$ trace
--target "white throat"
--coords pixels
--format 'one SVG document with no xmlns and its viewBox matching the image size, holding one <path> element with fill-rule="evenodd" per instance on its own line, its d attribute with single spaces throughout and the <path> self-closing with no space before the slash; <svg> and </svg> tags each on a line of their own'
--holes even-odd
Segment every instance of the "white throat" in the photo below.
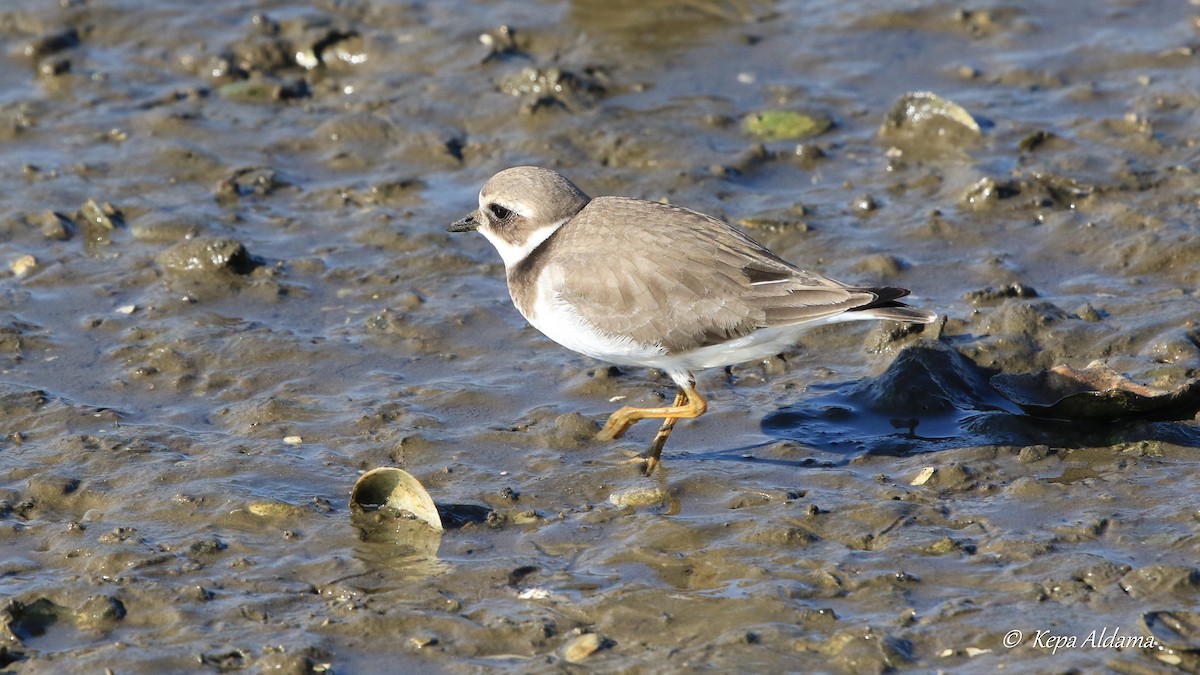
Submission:
<svg viewBox="0 0 1200 675">
<path fill-rule="evenodd" d="M 502 258 L 506 268 L 509 269 L 521 262 L 535 249 L 565 223 L 569 219 L 563 219 L 531 231 L 523 243 L 515 245 L 497 236 L 489 230 L 483 228 L 479 230 L 496 249 Z"/>
</svg>

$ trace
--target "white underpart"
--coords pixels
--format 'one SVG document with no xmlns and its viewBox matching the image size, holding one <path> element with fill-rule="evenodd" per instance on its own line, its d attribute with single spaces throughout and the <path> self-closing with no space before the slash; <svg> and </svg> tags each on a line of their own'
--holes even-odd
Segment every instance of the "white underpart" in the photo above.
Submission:
<svg viewBox="0 0 1200 675">
<path fill-rule="evenodd" d="M 671 354 L 659 344 L 640 343 L 629 337 L 604 332 L 580 315 L 576 308 L 562 299 L 556 289 L 561 287 L 564 268 L 549 264 L 537 280 L 537 293 L 531 314 L 525 316 L 531 325 L 559 344 L 571 350 L 610 363 L 663 369 L 680 385 L 695 371 L 772 357 L 793 347 L 804 332 L 816 326 L 858 320 L 877 320 L 869 311 L 840 313 L 826 318 L 794 325 L 763 328 L 740 338 L 682 353 Z"/>
<path fill-rule="evenodd" d="M 569 349 L 597 359 L 622 365 L 649 365 L 665 354 L 665 349 L 658 345 L 641 344 L 630 337 L 605 333 L 581 316 L 574 306 L 562 299 L 557 289 L 562 287 L 563 275 L 568 272 L 558 265 L 547 265 L 537 279 L 537 292 L 532 311 L 526 318 L 532 325 L 552 340 Z"/>
<path fill-rule="evenodd" d="M 501 256 L 506 268 L 510 268 L 520 262 L 565 223 L 567 219 L 563 219 L 542 227 L 529 233 L 529 235 L 522 244 L 514 245 L 498 236 L 488 228 L 479 228 L 479 232 L 495 247 Z"/>
<path fill-rule="evenodd" d="M 682 369 L 694 371 L 769 358 L 788 350 L 796 344 L 803 333 L 817 326 L 859 320 L 876 320 L 877 318 L 865 312 L 846 312 L 822 319 L 792 325 L 763 328 L 740 338 L 717 344 L 703 347 L 684 353 L 664 355 L 654 362 L 644 364 L 670 371 Z"/>
</svg>

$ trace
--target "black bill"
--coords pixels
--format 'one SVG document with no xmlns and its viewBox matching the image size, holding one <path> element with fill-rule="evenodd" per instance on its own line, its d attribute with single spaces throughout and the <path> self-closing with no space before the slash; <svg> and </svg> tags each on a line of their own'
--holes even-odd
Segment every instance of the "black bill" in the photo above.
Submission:
<svg viewBox="0 0 1200 675">
<path fill-rule="evenodd" d="M 447 227 L 447 232 L 463 232 L 475 230 L 479 225 L 475 217 L 475 213 L 472 213 L 460 220 L 453 223 Z"/>
</svg>

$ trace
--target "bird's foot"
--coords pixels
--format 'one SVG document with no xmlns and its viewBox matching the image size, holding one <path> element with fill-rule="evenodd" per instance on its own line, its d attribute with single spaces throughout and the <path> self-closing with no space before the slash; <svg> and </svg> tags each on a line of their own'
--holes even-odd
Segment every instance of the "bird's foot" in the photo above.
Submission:
<svg viewBox="0 0 1200 675">
<path fill-rule="evenodd" d="M 621 438 L 626 432 L 638 419 L 622 414 L 629 408 L 623 408 L 611 415 L 596 437 L 598 440 L 605 441 L 615 440 Z"/>
<path fill-rule="evenodd" d="M 650 476 L 661 463 L 658 457 L 651 454 L 652 448 L 642 452 L 637 452 L 625 449 L 619 451 L 627 457 L 619 463 L 623 464 L 634 464 L 641 465 L 641 471 L 644 476 Z"/>
</svg>

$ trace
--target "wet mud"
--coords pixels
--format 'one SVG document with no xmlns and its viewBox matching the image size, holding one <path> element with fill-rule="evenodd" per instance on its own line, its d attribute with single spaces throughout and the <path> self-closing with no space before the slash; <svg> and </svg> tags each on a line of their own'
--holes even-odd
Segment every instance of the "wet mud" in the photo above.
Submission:
<svg viewBox="0 0 1200 675">
<path fill-rule="evenodd" d="M 1198 9 L 1183 2 L 802 3 L 797 1 L 468 3 L 304 2 L 15 2 L 0 7 L 0 606 L 0 672 L 409 672 L 934 671 L 1184 671 L 1200 670 L 1200 511 L 1196 497 L 1200 431 L 1192 404 L 1200 369 Z M 664 374 L 597 363 L 559 348 L 526 325 L 509 301 L 499 257 L 482 237 L 446 234 L 491 174 L 519 163 L 554 167 L 589 192 L 669 201 L 727 218 L 788 260 L 844 281 L 902 286 L 943 319 L 922 329 L 883 324 L 819 327 L 779 357 L 702 374 L 709 413 L 678 425 L 653 477 L 627 462 L 654 434 L 641 424 L 616 444 L 593 440 L 606 415 L 621 405 L 658 405 L 674 393 Z M 351 513 L 350 490 L 366 469 L 402 467 L 428 490 L 445 531 L 435 532 L 397 512 Z M 1054 378 L 1099 363 L 1112 371 L 1087 389 Z M 1183 400 L 1147 414 L 1128 393 Z"/>
</svg>

